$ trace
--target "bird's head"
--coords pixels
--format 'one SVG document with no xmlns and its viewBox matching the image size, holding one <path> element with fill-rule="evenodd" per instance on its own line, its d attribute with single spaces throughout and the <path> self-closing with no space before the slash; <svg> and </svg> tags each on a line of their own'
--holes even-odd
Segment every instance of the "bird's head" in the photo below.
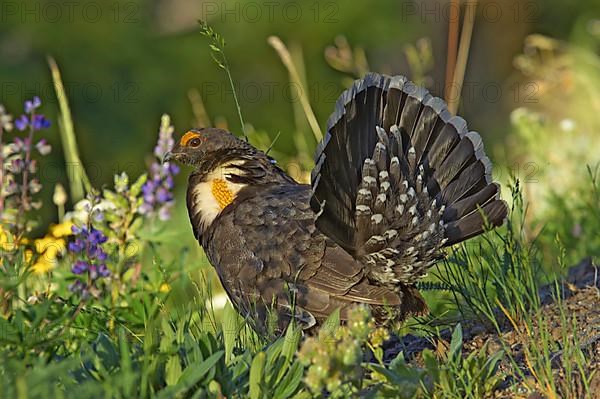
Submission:
<svg viewBox="0 0 600 399">
<path fill-rule="evenodd" d="M 234 201 L 246 187 L 258 189 L 262 186 L 273 184 L 293 183 L 292 179 L 276 166 L 274 161 L 263 152 L 225 130 L 213 128 L 193 129 L 185 133 L 170 152 L 166 154 L 163 161 L 177 161 L 195 168 L 189 179 L 187 201 L 189 213 L 197 236 L 201 235 L 204 230 L 209 226 L 219 213 Z"/>
<path fill-rule="evenodd" d="M 192 129 L 185 133 L 171 151 L 165 155 L 164 162 L 176 160 L 175 161 L 191 166 L 198 171 L 208 173 L 222 165 L 235 161 L 240 161 L 254 158 L 259 151 L 245 141 L 241 140 L 225 130 L 214 128 L 204 128 L 200 129 Z"/>
</svg>

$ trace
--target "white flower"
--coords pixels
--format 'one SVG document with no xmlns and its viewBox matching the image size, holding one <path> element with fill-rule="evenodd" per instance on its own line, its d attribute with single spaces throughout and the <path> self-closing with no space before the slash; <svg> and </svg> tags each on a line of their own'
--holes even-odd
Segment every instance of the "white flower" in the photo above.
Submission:
<svg viewBox="0 0 600 399">
<path fill-rule="evenodd" d="M 78 225 L 84 225 L 88 223 L 88 219 L 90 214 L 91 206 L 91 202 L 87 199 L 83 199 L 76 203 L 72 211 L 65 214 L 65 221 L 70 221 Z M 113 211 L 117 209 L 116 205 L 112 202 L 105 199 L 103 199 L 95 205 L 91 213 L 95 219 L 96 219 L 108 211 Z"/>
<path fill-rule="evenodd" d="M 576 125 L 575 121 L 571 120 L 573 119 L 565 118 L 560 121 L 560 129 L 566 132 L 570 132 L 574 130 Z"/>
</svg>

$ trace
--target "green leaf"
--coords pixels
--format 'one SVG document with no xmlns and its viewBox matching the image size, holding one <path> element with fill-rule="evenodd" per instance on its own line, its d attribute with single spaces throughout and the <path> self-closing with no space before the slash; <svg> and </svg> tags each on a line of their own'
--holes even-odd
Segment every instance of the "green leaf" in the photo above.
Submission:
<svg viewBox="0 0 600 399">
<path fill-rule="evenodd" d="M 450 346 L 448 354 L 448 359 L 454 359 L 461 354 L 462 345 L 463 337 L 461 324 L 459 322 L 455 328 L 452 335 Z"/>
<path fill-rule="evenodd" d="M 215 365 L 223 356 L 224 352 L 222 350 L 217 352 L 216 352 L 210 356 L 205 360 L 198 362 L 190 364 L 185 370 L 181 376 L 178 385 L 182 385 L 187 388 L 191 387 L 197 383 L 207 372 L 211 370 Z"/>
<path fill-rule="evenodd" d="M 182 374 L 182 370 L 179 355 L 172 355 L 167 362 L 166 367 L 166 377 L 165 377 L 167 385 L 170 386 L 177 384 Z"/>
<path fill-rule="evenodd" d="M 225 360 L 226 364 L 230 364 L 233 354 L 233 350 L 235 346 L 239 331 L 238 327 L 239 323 L 238 324 L 239 317 L 237 313 L 228 301 L 223 310 L 222 327 L 223 336 L 225 349 Z"/>
<path fill-rule="evenodd" d="M 390 384 L 395 385 L 399 385 L 403 383 L 403 382 L 402 378 L 398 374 L 391 370 L 378 364 L 373 363 L 368 365 L 368 368 L 372 370 L 377 372 L 385 377 Z"/>
<path fill-rule="evenodd" d="M 291 397 L 295 392 L 300 384 L 303 376 L 304 369 L 299 362 L 295 362 L 291 367 L 288 372 L 282 380 L 278 383 L 277 387 L 274 392 L 273 397 L 277 399 L 282 399 Z"/>
<path fill-rule="evenodd" d="M 103 366 L 106 370 L 110 370 L 113 368 L 118 366 L 120 359 L 120 357 L 115 345 L 108 336 L 103 333 L 99 333 L 96 339 L 93 344 L 94 351 L 100 360 Z"/>
<path fill-rule="evenodd" d="M 323 324 L 321 328 L 320 335 L 323 334 L 322 336 L 327 339 L 334 339 L 336 329 L 340 327 L 340 310 L 338 307 L 334 312 L 333 311 Z"/>
<path fill-rule="evenodd" d="M 259 399 L 261 396 L 261 385 L 263 378 L 264 368 L 266 360 L 266 356 L 265 352 L 257 353 L 252 362 L 250 370 L 249 383 L 249 397 L 252 399 Z"/>
<path fill-rule="evenodd" d="M 147 174 L 145 173 L 141 175 L 140 175 L 136 181 L 131 187 L 130 190 L 130 194 L 132 197 L 136 197 L 140 194 L 142 186 L 146 183 L 147 179 Z"/>
<path fill-rule="evenodd" d="M 180 396 L 199 382 L 215 365 L 221 358 L 225 352 L 219 351 L 213 354 L 204 361 L 190 364 L 181 375 L 176 385 L 170 386 L 158 393 L 157 398 L 172 398 L 178 396 Z"/>
<path fill-rule="evenodd" d="M 129 184 L 129 178 L 126 172 L 121 172 L 121 174 L 115 174 L 114 177 L 114 187 L 117 192 L 122 192 L 126 190 Z"/>
<path fill-rule="evenodd" d="M 72 118 L 66 93 L 59 68 L 56 62 L 52 57 L 48 57 L 48 62 L 51 72 L 53 82 L 60 110 L 59 129 L 63 151 L 65 157 L 66 169 L 73 173 L 67 173 L 69 181 L 69 186 L 71 194 L 71 200 L 74 203 L 84 198 L 84 187 L 86 192 L 90 192 L 92 188 L 84 166 L 80 157 Z"/>
<path fill-rule="evenodd" d="M 120 195 L 110 190 L 104 188 L 103 193 L 104 198 L 113 203 L 118 207 L 125 209 L 129 208 L 128 207 L 128 203 L 127 200 Z"/>
<path fill-rule="evenodd" d="M 129 229 L 129 232 L 130 236 L 135 236 L 136 234 L 140 229 L 143 225 L 144 220 L 142 217 L 138 217 L 134 219 L 134 220 L 130 225 L 128 231 Z"/>
<path fill-rule="evenodd" d="M 296 351 L 297 351 L 301 336 L 301 330 L 294 323 L 290 323 L 287 328 L 284 340 L 282 351 L 281 351 L 283 356 L 286 360 L 291 361 Z"/>
</svg>

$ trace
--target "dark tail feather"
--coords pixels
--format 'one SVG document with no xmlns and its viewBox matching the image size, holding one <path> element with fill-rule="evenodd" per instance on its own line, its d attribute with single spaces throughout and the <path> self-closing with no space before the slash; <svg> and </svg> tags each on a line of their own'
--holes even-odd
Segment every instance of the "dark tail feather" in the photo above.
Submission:
<svg viewBox="0 0 600 399">
<path fill-rule="evenodd" d="M 491 164 L 484 152 L 482 140 L 478 133 L 469 131 L 465 121 L 449 112 L 445 103 L 402 77 L 369 74 L 363 79 L 358 81 L 337 100 L 335 113 L 330 117 L 327 135 L 317 151 L 316 166 L 312 175 L 313 195 L 310 206 L 319 214 L 316 223 L 320 230 L 352 254 L 370 263 L 374 278 L 386 281 L 392 274 L 398 281 L 411 282 L 422 274 L 438 256 L 440 246 L 457 243 L 484 232 L 486 219 L 492 226 L 501 225 L 507 213 L 507 205 L 499 199 L 499 188 L 491 179 Z"/>
<path fill-rule="evenodd" d="M 498 226 L 502 225 L 507 215 L 507 207 L 505 202 L 501 200 L 494 200 L 481 207 L 481 211 L 472 212 L 465 216 L 457 220 L 451 222 L 446 225 L 446 237 L 448 240 L 445 245 L 448 246 L 458 243 L 485 232 L 485 225 L 486 221 L 491 226 Z"/>
</svg>

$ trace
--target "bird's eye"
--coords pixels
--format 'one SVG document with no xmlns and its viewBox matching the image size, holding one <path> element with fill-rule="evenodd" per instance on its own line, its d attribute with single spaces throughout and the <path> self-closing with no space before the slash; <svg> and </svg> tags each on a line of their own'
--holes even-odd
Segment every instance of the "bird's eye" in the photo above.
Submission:
<svg viewBox="0 0 600 399">
<path fill-rule="evenodd" d="M 198 147 L 201 143 L 201 142 L 200 138 L 194 138 L 190 140 L 189 145 L 189 146 L 194 147 Z"/>
</svg>

